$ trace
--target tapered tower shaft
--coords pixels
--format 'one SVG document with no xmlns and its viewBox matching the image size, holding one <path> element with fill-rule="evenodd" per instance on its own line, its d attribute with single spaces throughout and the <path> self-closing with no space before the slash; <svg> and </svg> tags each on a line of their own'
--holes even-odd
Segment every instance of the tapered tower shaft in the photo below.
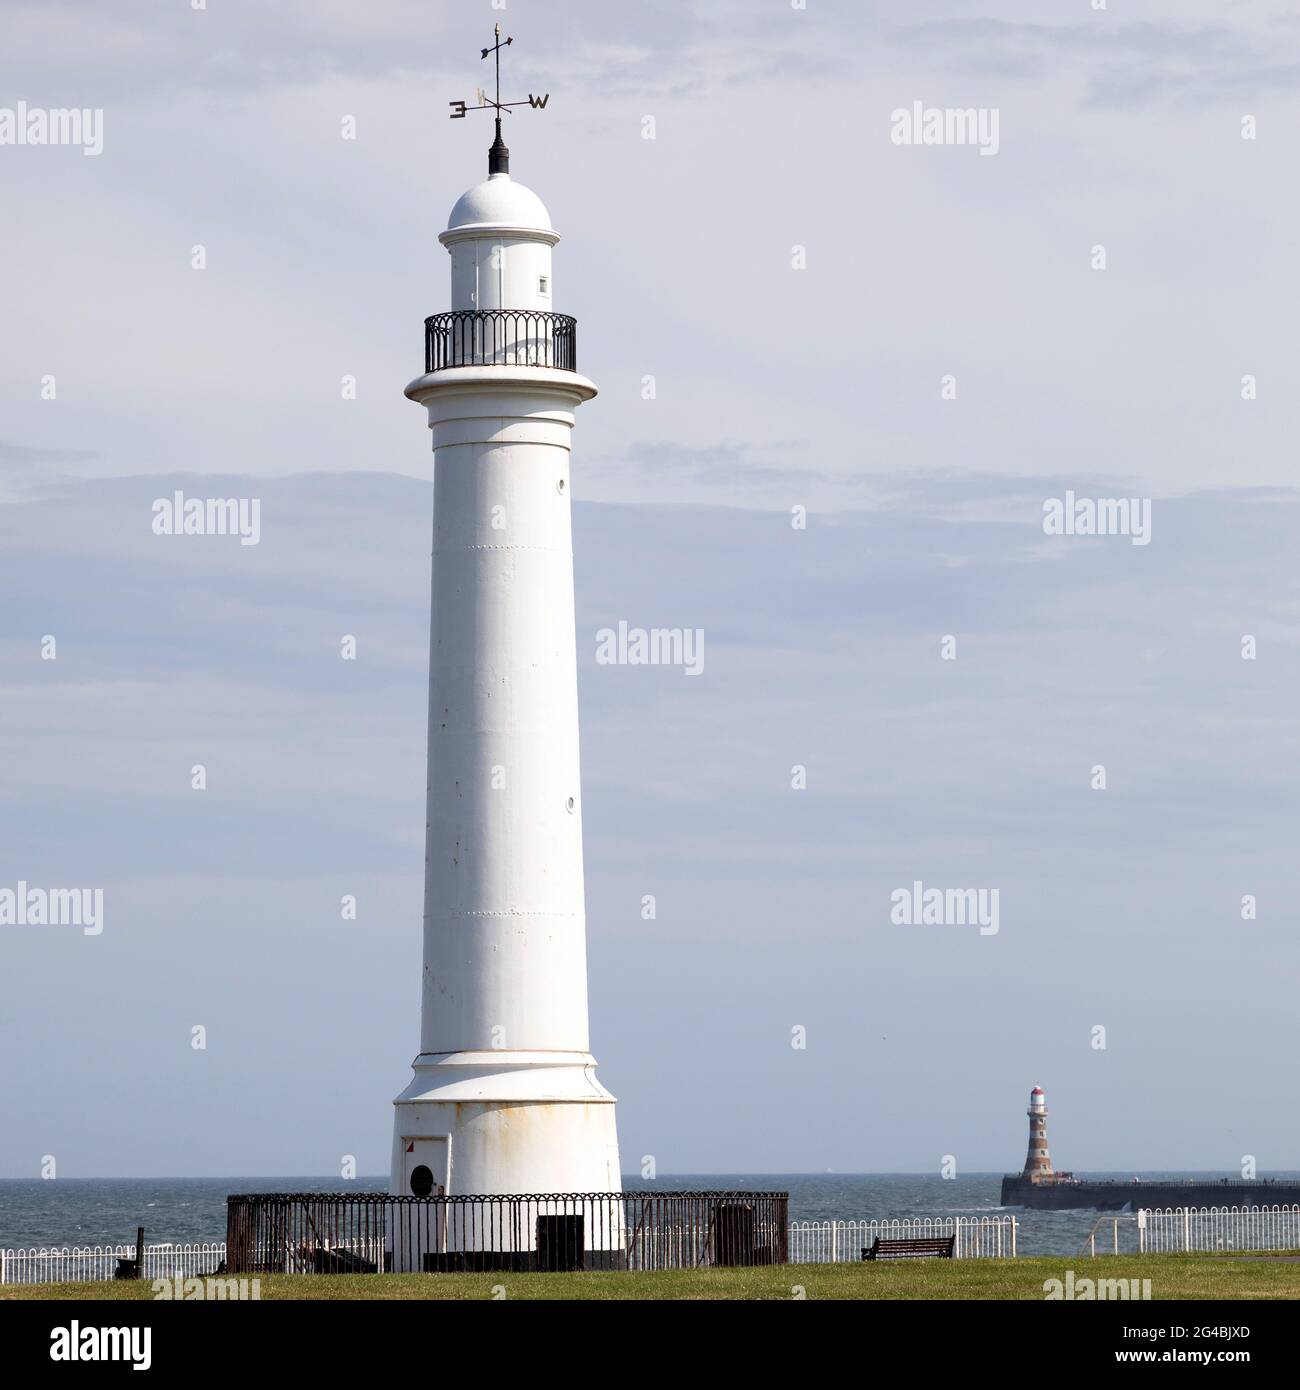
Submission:
<svg viewBox="0 0 1300 1390">
<path fill-rule="evenodd" d="M 424 406 L 432 433 L 434 485 L 425 893 L 420 1048 L 411 1082 L 396 1099 L 391 1188 L 398 1195 L 610 1193 L 621 1190 L 613 1097 L 598 1082 L 589 1048 L 582 830 L 569 459 L 576 408 L 596 395 L 595 385 L 576 371 L 576 323 L 555 309 L 551 251 L 559 239 L 541 199 L 511 178 L 501 130 L 502 103 L 497 83 L 494 139 L 487 177 L 459 198 L 439 239 L 450 256 L 451 309 L 426 319 L 425 372 L 406 387 L 406 396 Z M 435 1251 L 487 1249 L 475 1242 L 502 1237 L 435 1226 L 394 1238 L 394 1262 L 415 1269 Z M 484 59 L 513 41 L 498 29 Z M 536 1234 L 520 1229 L 513 1250 L 527 1251 Z M 466 115 L 466 103 L 452 102 L 453 119 Z M 545 95 L 526 104 L 544 109 Z"/>
</svg>

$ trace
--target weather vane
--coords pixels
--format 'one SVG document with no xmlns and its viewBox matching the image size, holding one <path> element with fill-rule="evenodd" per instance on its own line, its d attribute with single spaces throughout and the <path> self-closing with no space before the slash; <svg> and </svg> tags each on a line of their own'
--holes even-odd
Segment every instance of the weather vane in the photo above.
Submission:
<svg viewBox="0 0 1300 1390">
<path fill-rule="evenodd" d="M 495 61 L 495 99 L 490 99 L 482 87 L 477 91 L 478 104 L 470 108 L 465 101 L 451 101 L 450 119 L 464 118 L 469 110 L 491 109 L 495 111 L 495 140 L 489 152 L 489 174 L 508 173 L 509 152 L 502 138 L 501 117 L 503 112 L 510 114 L 512 107 L 527 105 L 535 109 L 545 109 L 549 98 L 549 92 L 536 97 L 529 92 L 526 101 L 502 102 L 500 87 L 500 54 L 503 47 L 510 45 L 514 41 L 508 36 L 502 41 L 500 24 L 494 26 L 495 44 L 491 47 L 481 49 L 482 60 L 493 54 Z"/>
</svg>

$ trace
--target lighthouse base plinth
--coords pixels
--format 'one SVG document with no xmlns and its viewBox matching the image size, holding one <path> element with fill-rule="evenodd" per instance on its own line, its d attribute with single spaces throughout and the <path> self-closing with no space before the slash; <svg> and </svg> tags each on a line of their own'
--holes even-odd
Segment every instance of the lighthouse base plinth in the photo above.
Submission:
<svg viewBox="0 0 1300 1390">
<path fill-rule="evenodd" d="M 412 1082 L 395 1101 L 394 1140 L 390 1190 L 394 1195 L 618 1192 L 621 1188 L 615 1118 L 615 1098 L 596 1081 L 594 1059 L 588 1053 L 464 1052 L 417 1057 Z"/>
<path fill-rule="evenodd" d="M 511 1259 L 528 1268 L 544 1242 L 558 1230 L 588 1268 L 615 1267 L 624 1257 L 624 1235 L 614 1098 L 595 1079 L 595 1060 L 585 1052 L 464 1052 L 422 1055 L 415 1060 L 413 1081 L 396 1100 L 390 1192 L 396 1197 L 529 1195 L 536 1200 L 509 1230 L 498 1229 L 491 1203 L 483 1204 L 481 1220 L 470 1206 L 431 1220 L 418 1212 L 395 1222 L 391 1231 L 392 1268 L 396 1271 L 467 1267 L 465 1262 Z M 544 1194 L 586 1194 L 576 1207 L 562 1197 L 551 1203 Z M 609 1202 L 590 1196 L 609 1192 Z"/>
</svg>

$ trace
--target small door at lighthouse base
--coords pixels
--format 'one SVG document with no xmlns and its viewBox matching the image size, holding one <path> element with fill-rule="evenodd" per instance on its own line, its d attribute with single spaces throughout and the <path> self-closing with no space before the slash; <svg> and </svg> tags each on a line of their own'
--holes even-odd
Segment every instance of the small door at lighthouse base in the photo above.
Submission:
<svg viewBox="0 0 1300 1390">
<path fill-rule="evenodd" d="M 437 1268 L 448 1246 L 447 1213 L 441 1206 L 416 1202 L 394 1204 L 389 1215 L 388 1248 L 391 1253 L 391 1269 L 395 1272 L 419 1272 Z M 447 1136 L 403 1136 L 401 1140 L 402 1158 L 400 1195 L 417 1198 L 445 1195 L 449 1184 L 449 1140 Z"/>
<path fill-rule="evenodd" d="M 447 1136 L 404 1136 L 402 1140 L 403 1154 L 403 1168 L 402 1195 L 422 1197 L 446 1195 L 449 1181 L 449 1145 Z"/>
</svg>

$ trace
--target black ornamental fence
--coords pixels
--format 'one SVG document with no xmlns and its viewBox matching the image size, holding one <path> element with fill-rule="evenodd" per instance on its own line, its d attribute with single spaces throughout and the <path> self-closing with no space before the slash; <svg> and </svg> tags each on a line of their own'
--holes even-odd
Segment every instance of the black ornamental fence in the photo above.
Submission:
<svg viewBox="0 0 1300 1390">
<path fill-rule="evenodd" d="M 433 315 L 425 320 L 425 372 L 430 373 L 451 368 L 471 366 L 520 366 L 549 368 L 577 372 L 575 318 L 544 310 L 460 310 Z"/>
<path fill-rule="evenodd" d="M 231 1195 L 227 1200 L 227 1271 L 232 1274 L 686 1269 L 713 1266 L 750 1266 L 788 1263 L 788 1193 L 779 1192 L 717 1192 L 701 1191 L 422 1197 L 357 1194 L 287 1193 Z"/>
</svg>

